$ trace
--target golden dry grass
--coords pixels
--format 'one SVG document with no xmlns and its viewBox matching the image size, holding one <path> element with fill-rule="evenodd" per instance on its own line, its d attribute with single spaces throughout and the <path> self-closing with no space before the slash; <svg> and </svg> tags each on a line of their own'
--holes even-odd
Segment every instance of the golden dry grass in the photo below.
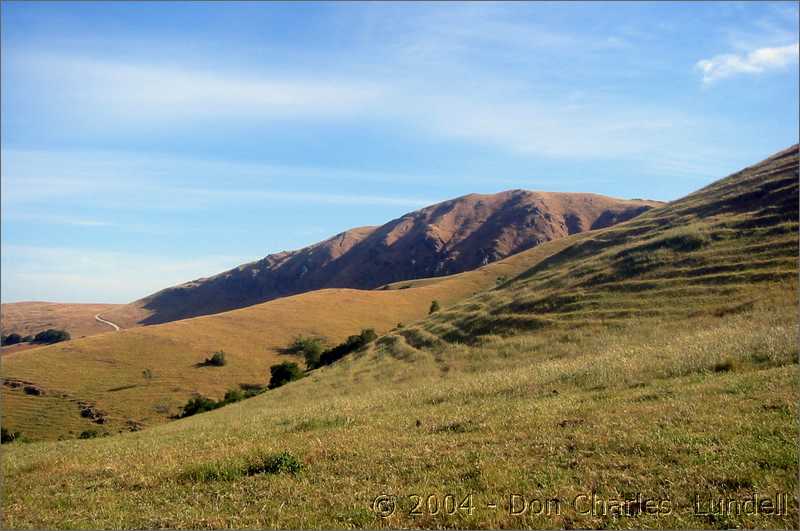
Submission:
<svg viewBox="0 0 800 531">
<path fill-rule="evenodd" d="M 556 241 L 471 272 L 443 278 L 414 289 L 369 291 L 342 289 L 322 290 L 285 298 L 230 312 L 104 334 L 17 353 L 3 359 L 3 377 L 32 383 L 44 390 L 46 396 L 63 396 L 65 416 L 47 423 L 38 420 L 51 405 L 53 399 L 46 400 L 39 396 L 25 395 L 21 389 L 2 388 L 3 403 L 2 410 L 4 425 L 34 440 L 76 436 L 84 429 L 98 429 L 109 433 L 168 421 L 194 393 L 219 398 L 229 389 L 242 384 L 266 384 L 270 366 L 288 359 L 302 363 L 302 359 L 280 353 L 297 335 L 319 335 L 335 345 L 364 328 L 372 328 L 383 334 L 401 323 L 407 325 L 425 316 L 433 299 L 446 306 L 496 284 L 497 277 L 510 277 L 561 249 L 560 242 Z M 100 427 L 80 416 L 79 402 L 89 403 L 106 414 L 107 422 Z M 212 353 L 221 349 L 226 352 L 228 363 L 223 367 L 196 367 Z M 155 376 L 147 380 L 142 373 L 148 368 Z"/>
<path fill-rule="evenodd" d="M 143 528 L 794 528 L 798 521 L 798 402 L 798 213 L 796 148 L 701 191 L 612 229 L 560 240 L 557 253 L 539 247 L 538 259 L 511 281 L 448 305 L 434 315 L 388 332 L 364 349 L 287 386 L 214 411 L 138 432 L 97 440 L 16 444 L 3 453 L 3 510 L 6 527 Z M 785 495 L 789 503 L 780 514 L 695 511 L 694 501 L 760 499 Z M 252 463 L 286 451 L 304 466 L 297 475 L 253 472 Z M 511 514 L 510 496 L 559 501 L 559 511 Z M 582 511 L 575 497 L 594 495 L 607 504 L 636 500 L 623 511 Z M 413 295 L 416 290 L 447 292 L 444 282 L 373 293 Z M 638 497 L 668 502 L 668 511 L 648 515 Z M 383 495 L 390 496 L 394 506 L 374 504 Z M 444 507 L 449 494 L 459 503 Z"/>
<path fill-rule="evenodd" d="M 77 338 L 110 331 L 112 328 L 95 320 L 94 316 L 122 306 L 117 304 L 88 304 L 66 303 L 36 302 L 19 302 L 0 304 L 1 326 L 4 334 L 17 333 L 23 336 L 32 335 L 49 328 L 67 330 L 73 338 Z"/>
<path fill-rule="evenodd" d="M 484 347 L 450 346 L 437 352 L 419 351 L 404 359 L 380 345 L 287 386 L 222 409 L 139 432 L 88 441 L 15 444 L 3 454 L 5 525 L 9 527 L 110 528 L 338 528 L 353 527 L 546 528 L 569 527 L 610 528 L 650 527 L 669 528 L 791 528 L 798 519 L 796 500 L 785 515 L 702 516 L 693 513 L 694 496 L 743 498 L 796 492 L 797 378 L 794 302 L 775 291 L 782 303 L 755 307 L 741 314 L 665 321 L 656 327 L 632 319 L 626 327 L 599 330 L 581 329 L 517 335 L 505 342 Z M 628 500 L 640 495 L 670 502 L 669 514 L 582 514 L 572 504 L 577 496 L 594 493 L 604 500 Z M 299 475 L 246 474 L 246 465 L 258 457 L 287 451 L 304 465 Z M 513 515 L 509 509 L 509 497 L 515 493 L 529 499 L 559 499 L 559 513 Z M 426 502 L 415 514 L 416 496 L 442 501 L 451 493 L 460 502 L 470 496 L 472 510 L 434 511 Z M 372 509 L 376 496 L 395 495 L 395 510 L 384 519 Z"/>
</svg>

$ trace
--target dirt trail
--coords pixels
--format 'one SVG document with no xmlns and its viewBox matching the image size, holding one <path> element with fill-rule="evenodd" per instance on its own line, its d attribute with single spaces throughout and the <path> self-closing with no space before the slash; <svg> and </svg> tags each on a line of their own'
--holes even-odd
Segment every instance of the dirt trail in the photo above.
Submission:
<svg viewBox="0 0 800 531">
<path fill-rule="evenodd" d="M 97 320 L 97 321 L 108 325 L 114 328 L 116 330 L 114 331 L 119 331 L 120 327 L 114 323 L 101 318 L 99 314 L 98 314 L 93 317 Z"/>
</svg>

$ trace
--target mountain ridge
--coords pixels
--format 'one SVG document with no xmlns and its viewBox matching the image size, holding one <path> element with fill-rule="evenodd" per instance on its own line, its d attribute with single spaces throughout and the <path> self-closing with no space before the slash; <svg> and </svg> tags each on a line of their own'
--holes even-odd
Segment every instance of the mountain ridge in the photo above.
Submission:
<svg viewBox="0 0 800 531">
<path fill-rule="evenodd" d="M 379 226 L 361 226 L 341 232 L 325 240 L 300 249 L 270 254 L 261 259 L 240 265 L 224 272 L 166 288 L 123 307 L 108 312 L 105 316 L 126 326 L 155 324 L 226 311 L 300 293 L 326 288 L 374 289 L 392 282 L 455 274 L 470 270 L 567 235 L 610 226 L 629 219 L 663 203 L 644 200 L 625 200 L 587 193 L 538 192 L 514 189 L 494 194 L 468 194 L 410 212 Z"/>
</svg>

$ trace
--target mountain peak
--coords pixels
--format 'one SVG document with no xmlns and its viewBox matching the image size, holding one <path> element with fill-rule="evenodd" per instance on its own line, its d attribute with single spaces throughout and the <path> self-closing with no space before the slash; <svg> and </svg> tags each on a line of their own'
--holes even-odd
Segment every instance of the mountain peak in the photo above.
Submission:
<svg viewBox="0 0 800 531">
<path fill-rule="evenodd" d="M 438 203 L 404 215 L 381 226 L 367 226 L 354 228 L 302 249 L 280 252 L 216 275 L 168 288 L 115 311 L 117 319 L 128 324 L 152 324 L 239 308 L 281 297 L 324 288 L 347 288 L 372 289 L 391 282 L 458 273 L 478 267 L 554 239 L 578 232 L 606 227 L 629 219 L 659 204 L 652 201 L 622 200 L 594 194 L 542 192 L 514 189 L 492 194 L 470 194 Z"/>
</svg>

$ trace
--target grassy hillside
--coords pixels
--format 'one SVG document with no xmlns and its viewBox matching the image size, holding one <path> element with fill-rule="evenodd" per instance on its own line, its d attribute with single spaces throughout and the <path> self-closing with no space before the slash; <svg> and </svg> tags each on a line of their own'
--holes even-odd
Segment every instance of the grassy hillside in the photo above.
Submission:
<svg viewBox="0 0 800 531">
<path fill-rule="evenodd" d="M 23 336 L 33 335 L 49 328 L 66 330 L 75 338 L 106 332 L 112 328 L 95 320 L 95 315 L 123 306 L 114 304 L 86 304 L 35 302 L 19 302 L 17 303 L 5 303 L 0 306 L 1 325 L 3 334 L 18 333 Z"/>
<path fill-rule="evenodd" d="M 302 359 L 281 353 L 297 334 L 324 336 L 333 345 L 369 326 L 383 334 L 400 323 L 408 324 L 426 316 L 432 300 L 438 300 L 445 306 L 495 285 L 498 278 L 509 278 L 563 247 L 556 241 L 545 248 L 537 248 L 468 273 L 442 278 L 415 289 L 366 291 L 339 289 L 323 290 L 277 300 L 239 310 L 164 324 L 109 333 L 8 355 L 3 358 L 2 374 L 6 384 L 1 389 L 3 425 L 33 439 L 54 439 L 60 437 L 75 437 L 86 429 L 109 433 L 134 429 L 167 421 L 196 393 L 220 399 L 227 390 L 242 384 L 266 384 L 270 366 L 288 359 L 302 364 Z M 226 352 L 228 363 L 223 367 L 197 367 L 199 363 L 220 348 Z M 103 425 L 93 421 L 86 408 L 102 413 Z M 26 393 L 25 386 L 35 388 L 39 394 Z M 147 368 L 153 373 L 150 379 L 143 375 Z"/>
<path fill-rule="evenodd" d="M 3 453 L 3 524 L 12 527 L 173 527 L 192 528 L 341 527 L 793 528 L 798 522 L 798 402 L 797 295 L 798 165 L 796 148 L 618 227 L 558 241 L 560 248 L 505 284 L 469 298 L 415 324 L 387 333 L 369 347 L 300 381 L 232 406 L 147 430 L 104 439 L 14 445 Z M 789 503 L 780 514 L 718 513 L 708 501 L 785 495 Z M 439 286 L 433 285 L 374 293 L 401 294 Z M 291 474 L 293 459 L 303 467 Z M 386 494 L 392 502 L 375 503 Z M 523 497 L 529 510 L 519 512 Z"/>
</svg>

